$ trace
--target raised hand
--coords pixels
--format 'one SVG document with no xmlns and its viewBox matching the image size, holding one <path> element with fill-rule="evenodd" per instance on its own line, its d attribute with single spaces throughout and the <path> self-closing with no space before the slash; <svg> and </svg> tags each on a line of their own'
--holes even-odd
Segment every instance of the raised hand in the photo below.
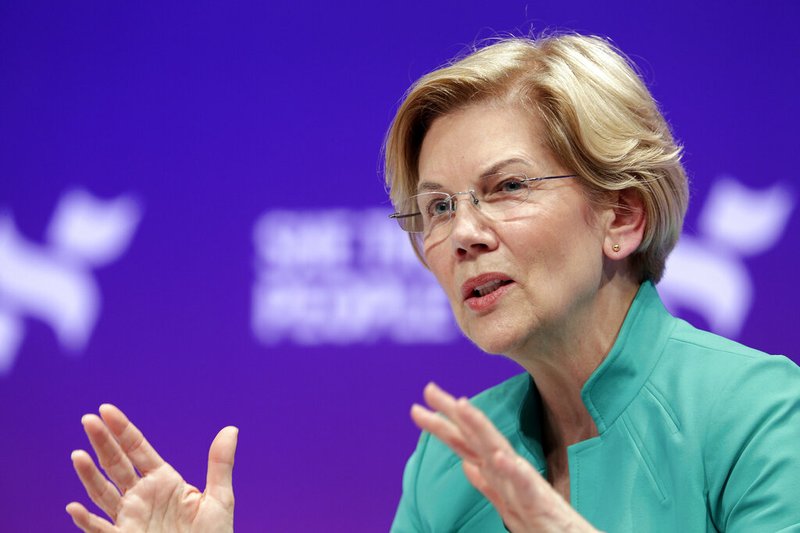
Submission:
<svg viewBox="0 0 800 533">
<path fill-rule="evenodd" d="M 76 525 L 85 532 L 99 533 L 220 532 L 232 532 L 234 501 L 232 486 L 232 471 L 239 430 L 234 427 L 223 428 L 212 442 L 209 453 L 206 489 L 202 492 L 185 482 L 178 472 L 162 459 L 140 432 L 118 408 L 105 403 L 99 410 L 100 416 L 86 415 L 80 420 L 107 478 L 102 474 L 87 452 L 79 450 L 72 453 L 73 465 L 90 498 L 111 520 L 107 520 L 90 512 L 81 503 L 73 502 L 65 507 Z"/>
<path fill-rule="evenodd" d="M 463 459 L 463 468 L 467 478 L 495 507 L 509 530 L 515 533 L 532 532 L 597 531 L 574 510 L 550 485 L 529 462 L 517 454 L 506 439 L 483 413 L 471 405 L 466 398 L 456 399 L 431 382 L 424 390 L 425 401 L 433 410 L 414 404 L 411 411 L 412 418 L 421 429 L 430 432 L 446 444 Z M 440 417 L 434 410 L 444 415 Z"/>
</svg>

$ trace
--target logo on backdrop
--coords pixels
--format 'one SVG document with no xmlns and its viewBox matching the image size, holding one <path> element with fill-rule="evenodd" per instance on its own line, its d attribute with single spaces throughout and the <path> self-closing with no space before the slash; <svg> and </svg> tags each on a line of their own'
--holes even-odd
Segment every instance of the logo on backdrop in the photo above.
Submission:
<svg viewBox="0 0 800 533">
<path fill-rule="evenodd" d="M 256 222 L 253 235 L 256 252 L 256 275 L 252 290 L 251 325 L 253 335 L 265 345 L 287 342 L 302 345 L 366 343 L 385 339 L 399 343 L 446 343 L 460 337 L 445 296 L 432 276 L 417 260 L 405 235 L 387 216 L 390 211 L 382 209 L 291 210 L 266 211 Z M 754 286 L 744 260 L 767 251 L 779 242 L 795 204 L 789 192 L 779 184 L 764 190 L 750 190 L 731 177 L 715 181 L 700 214 L 698 235 L 684 235 L 668 260 L 665 276 L 658 288 L 667 306 L 677 312 L 688 309 L 704 318 L 710 330 L 732 338 L 739 334 L 753 302 Z"/>
<path fill-rule="evenodd" d="M 140 219 L 139 207 L 131 198 L 123 197 L 112 200 L 101 200 L 82 190 L 72 190 L 62 196 L 49 224 L 45 244 L 30 243 L 17 230 L 10 214 L 0 212 L 0 375 L 10 372 L 24 334 L 24 317 L 40 319 L 52 328 L 63 348 L 72 352 L 79 352 L 87 344 L 97 319 L 101 301 L 100 291 L 91 270 L 104 266 L 118 259 L 127 248 Z"/>
<path fill-rule="evenodd" d="M 458 336 L 446 297 L 432 276 L 417 260 L 404 233 L 388 217 L 390 211 L 383 209 L 331 209 L 299 211 L 279 210 L 265 212 L 256 222 L 253 235 L 256 252 L 256 275 L 252 290 L 251 326 L 254 336 L 266 346 L 286 342 L 302 345 L 369 343 L 384 340 L 400 343 L 447 343 Z"/>
<path fill-rule="evenodd" d="M 724 336 L 737 337 L 752 306 L 755 289 L 744 259 L 762 254 L 775 246 L 782 237 L 795 203 L 790 191 L 779 183 L 763 190 L 751 190 L 731 177 L 722 177 L 714 183 L 699 215 L 697 235 L 683 235 L 667 262 L 665 275 L 658 288 L 667 306 L 675 312 L 686 309 L 696 312 L 706 320 L 709 329 Z"/>
</svg>

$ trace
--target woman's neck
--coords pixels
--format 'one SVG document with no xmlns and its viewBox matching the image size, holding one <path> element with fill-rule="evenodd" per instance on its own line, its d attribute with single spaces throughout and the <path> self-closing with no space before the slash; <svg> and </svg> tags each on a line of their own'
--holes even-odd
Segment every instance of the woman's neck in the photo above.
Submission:
<svg viewBox="0 0 800 533">
<path fill-rule="evenodd" d="M 551 449 L 560 449 L 597 435 L 597 428 L 581 397 L 582 388 L 588 379 L 604 360 L 613 346 L 628 310 L 638 290 L 639 284 L 626 278 L 617 278 L 603 285 L 590 306 L 579 311 L 561 331 L 542 342 L 536 342 L 535 351 L 527 351 L 524 357 L 514 357 L 533 377 L 542 402 L 543 430 L 547 446 Z"/>
</svg>

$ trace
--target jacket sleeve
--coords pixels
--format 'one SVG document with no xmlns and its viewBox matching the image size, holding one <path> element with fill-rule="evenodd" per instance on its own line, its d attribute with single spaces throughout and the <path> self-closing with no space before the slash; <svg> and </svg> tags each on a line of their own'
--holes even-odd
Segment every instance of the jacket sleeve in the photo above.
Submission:
<svg viewBox="0 0 800 533">
<path fill-rule="evenodd" d="M 797 498 L 800 493 L 800 368 L 784 357 L 771 356 L 767 362 L 760 358 L 749 361 L 725 377 L 725 386 L 711 399 L 704 457 L 709 513 L 717 530 L 727 532 L 776 531 L 800 531 L 800 505 Z"/>
<path fill-rule="evenodd" d="M 402 485 L 402 495 L 391 529 L 391 533 L 415 533 L 424 531 L 417 503 L 418 481 L 420 466 L 427 444 L 430 438 L 430 434 L 422 433 L 416 449 L 409 459 L 404 470 Z"/>
</svg>

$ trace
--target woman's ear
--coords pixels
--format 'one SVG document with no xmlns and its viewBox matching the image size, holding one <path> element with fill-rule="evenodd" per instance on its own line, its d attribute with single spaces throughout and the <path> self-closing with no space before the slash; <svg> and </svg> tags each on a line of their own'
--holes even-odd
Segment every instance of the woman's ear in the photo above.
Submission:
<svg viewBox="0 0 800 533">
<path fill-rule="evenodd" d="M 615 197 L 611 198 L 613 202 L 610 208 L 611 214 L 610 221 L 607 227 L 604 245 L 604 252 L 609 259 L 618 260 L 626 258 L 637 250 L 643 239 L 646 222 L 644 204 L 643 200 L 639 192 L 631 188 L 615 192 Z"/>
</svg>

